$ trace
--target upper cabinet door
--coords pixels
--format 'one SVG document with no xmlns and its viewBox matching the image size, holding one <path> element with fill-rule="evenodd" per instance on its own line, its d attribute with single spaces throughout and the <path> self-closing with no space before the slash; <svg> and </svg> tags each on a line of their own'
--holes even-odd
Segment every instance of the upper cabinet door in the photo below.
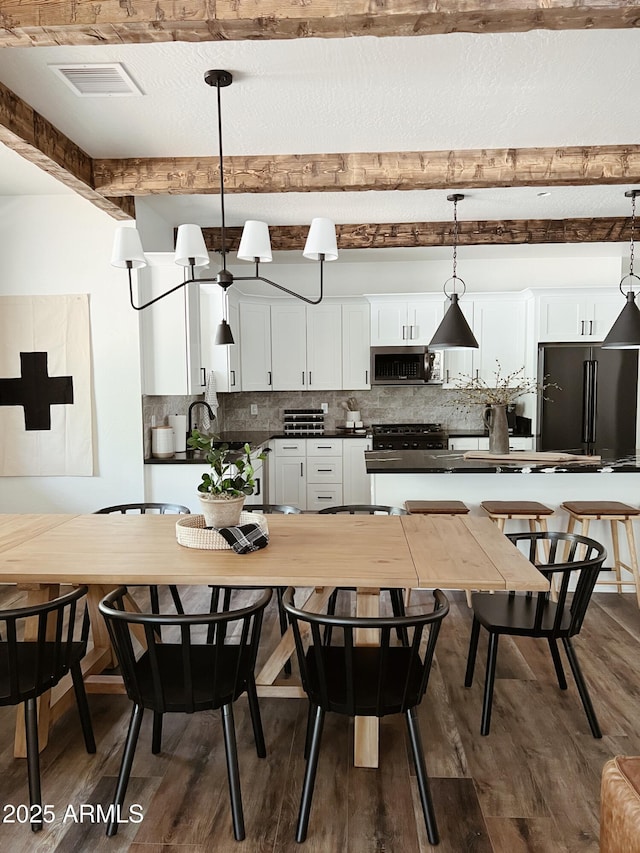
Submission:
<svg viewBox="0 0 640 853">
<path fill-rule="evenodd" d="M 180 289 L 146 309 L 140 312 L 140 322 L 142 347 L 143 393 L 149 395 L 189 395 L 202 393 L 204 389 L 200 348 L 199 291 L 196 285 L 191 284 Z M 182 279 L 183 271 L 173 263 L 173 254 L 158 253 L 148 255 L 149 266 L 138 271 L 140 286 L 140 301 L 147 301 L 177 285 Z"/>
<path fill-rule="evenodd" d="M 299 302 L 296 303 L 272 304 L 271 311 L 273 391 L 291 390 L 307 390 L 308 386 L 306 355 L 306 306 Z"/>
<path fill-rule="evenodd" d="M 230 292 L 228 306 L 228 321 L 236 343 L 232 345 L 215 345 L 214 341 L 217 328 L 223 317 L 223 290 L 216 284 L 202 284 L 200 288 L 200 317 L 201 363 L 204 370 L 204 381 L 208 375 L 209 371 L 213 370 L 216 381 L 216 390 L 222 392 L 232 392 L 241 390 L 241 382 L 239 361 L 240 339 L 240 323 L 237 299 Z"/>
<path fill-rule="evenodd" d="M 369 303 L 344 303 L 342 309 L 342 388 L 353 390 L 370 389 L 370 308 Z"/>
<path fill-rule="evenodd" d="M 271 308 L 268 303 L 241 302 L 239 310 L 240 318 L 240 355 L 243 391 L 259 391 L 272 390 L 271 331 Z"/>
<path fill-rule="evenodd" d="M 323 303 L 319 305 L 306 307 L 307 369 L 306 386 L 308 391 L 342 389 L 342 310 L 340 304 Z"/>
<path fill-rule="evenodd" d="M 426 301 L 407 301 L 407 324 L 408 344 L 428 346 L 443 316 L 443 304 L 442 299 Z"/>
<path fill-rule="evenodd" d="M 625 301 L 619 290 L 613 288 L 608 293 L 591 293 L 566 291 L 561 294 L 544 294 L 539 297 L 539 333 L 538 337 L 539 341 L 568 342 L 600 342 L 605 338 L 624 305 Z"/>
<path fill-rule="evenodd" d="M 474 299 L 473 330 L 479 345 L 474 366 L 474 373 L 491 385 L 495 384 L 496 373 L 499 364 L 501 378 L 527 367 L 527 351 L 526 318 L 527 304 L 522 297 L 511 298 L 507 293 L 494 299 Z"/>
<path fill-rule="evenodd" d="M 400 302 L 382 301 L 372 301 L 371 308 L 371 346 L 392 346 L 398 344 L 409 345 L 409 328 L 407 318 L 407 305 L 405 301 Z"/>
</svg>

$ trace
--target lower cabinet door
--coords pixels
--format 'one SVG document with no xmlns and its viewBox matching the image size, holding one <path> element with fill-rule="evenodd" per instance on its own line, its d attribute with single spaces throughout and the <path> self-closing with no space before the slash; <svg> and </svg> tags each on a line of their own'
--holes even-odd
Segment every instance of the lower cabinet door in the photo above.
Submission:
<svg viewBox="0 0 640 853">
<path fill-rule="evenodd" d="M 329 485 L 313 484 L 307 484 L 307 494 L 306 507 L 308 511 L 316 511 L 331 506 L 337 506 L 342 504 L 342 484 Z"/>
<path fill-rule="evenodd" d="M 275 503 L 280 504 L 292 505 L 302 510 L 306 509 L 306 457 L 286 457 L 276 456 L 274 468 L 275 484 Z"/>
</svg>

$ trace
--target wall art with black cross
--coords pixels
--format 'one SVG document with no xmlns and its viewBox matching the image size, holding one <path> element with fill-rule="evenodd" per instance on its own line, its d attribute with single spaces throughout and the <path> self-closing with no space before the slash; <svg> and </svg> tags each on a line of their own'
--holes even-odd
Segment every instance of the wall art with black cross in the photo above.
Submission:
<svg viewBox="0 0 640 853">
<path fill-rule="evenodd" d="M 48 352 L 20 352 L 21 374 L 20 378 L 0 378 L 0 406 L 22 406 L 24 410 L 25 431 L 51 430 L 51 405 L 72 405 L 74 401 L 73 376 L 48 376 Z"/>
</svg>

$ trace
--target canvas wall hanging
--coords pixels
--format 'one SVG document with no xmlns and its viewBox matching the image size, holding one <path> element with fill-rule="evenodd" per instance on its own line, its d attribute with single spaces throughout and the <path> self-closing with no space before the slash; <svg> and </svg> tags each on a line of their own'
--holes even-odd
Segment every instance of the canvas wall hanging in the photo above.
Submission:
<svg viewBox="0 0 640 853">
<path fill-rule="evenodd" d="M 62 296 L 1 296 L 0 304 L 0 476 L 91 476 L 93 472 L 90 328 L 88 294 Z"/>
</svg>

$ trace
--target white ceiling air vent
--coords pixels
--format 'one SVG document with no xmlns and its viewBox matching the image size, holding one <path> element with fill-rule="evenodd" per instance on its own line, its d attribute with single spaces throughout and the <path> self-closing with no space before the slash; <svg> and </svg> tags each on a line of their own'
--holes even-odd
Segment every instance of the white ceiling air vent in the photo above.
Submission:
<svg viewBox="0 0 640 853">
<path fill-rule="evenodd" d="M 48 65 L 72 90 L 75 94 L 81 97 L 110 97 L 139 96 L 143 94 L 120 63 L 102 64 L 55 64 Z"/>
</svg>

